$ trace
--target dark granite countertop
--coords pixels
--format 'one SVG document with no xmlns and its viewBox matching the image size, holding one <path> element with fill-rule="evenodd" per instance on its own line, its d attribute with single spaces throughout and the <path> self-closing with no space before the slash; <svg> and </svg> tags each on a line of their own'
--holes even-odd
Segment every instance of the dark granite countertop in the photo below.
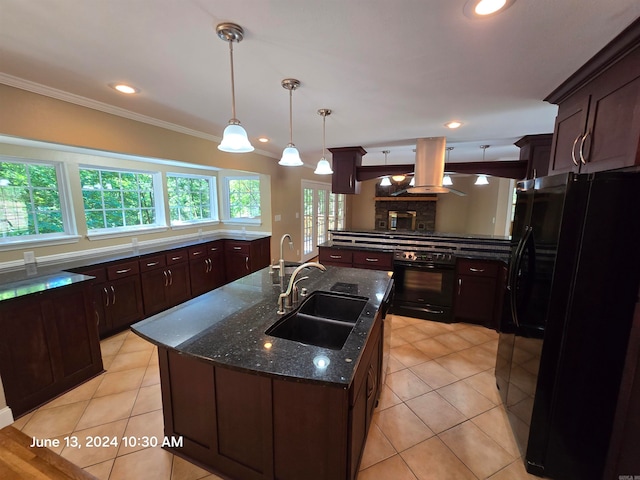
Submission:
<svg viewBox="0 0 640 480">
<path fill-rule="evenodd" d="M 29 264 L 22 268 L 0 273 L 0 301 L 14 298 L 92 279 L 93 277 L 78 274 L 69 271 L 90 265 L 94 265 L 128 259 L 137 260 L 144 256 L 162 251 L 166 251 L 186 248 L 221 239 L 252 241 L 269 237 L 270 235 L 262 233 L 255 234 L 250 232 L 236 234 L 225 232 L 220 234 L 210 234 L 197 241 L 175 243 L 159 246 L 140 248 L 135 251 L 130 249 L 109 253 L 98 257 L 94 256 L 89 259 L 71 255 L 63 262 L 45 266 Z"/>
<path fill-rule="evenodd" d="M 335 350 L 305 344 L 268 335 L 264 332 L 281 317 L 277 312 L 277 300 L 280 292 L 277 273 L 272 276 L 268 267 L 133 325 L 132 330 L 140 336 L 157 345 L 225 367 L 267 375 L 348 387 L 351 381 L 374 320 L 392 281 L 388 272 L 328 266 L 326 273 L 312 267 L 300 273 L 308 278 L 298 285 L 308 289 L 310 293 L 317 290 L 328 291 L 337 283 L 356 284 L 354 293 L 369 300 L 342 350 Z M 316 367 L 313 360 L 319 356 L 328 357 L 330 364 L 325 368 Z"/>
</svg>

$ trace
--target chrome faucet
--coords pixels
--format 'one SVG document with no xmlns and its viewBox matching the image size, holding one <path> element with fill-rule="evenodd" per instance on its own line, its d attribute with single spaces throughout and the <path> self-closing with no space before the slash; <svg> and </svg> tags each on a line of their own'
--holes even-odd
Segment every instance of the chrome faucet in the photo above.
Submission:
<svg viewBox="0 0 640 480">
<path fill-rule="evenodd" d="M 283 250 L 283 246 L 285 238 L 289 237 L 289 244 L 290 250 L 293 250 L 293 242 L 290 234 L 286 233 L 280 238 L 279 260 L 278 264 L 280 284 L 280 289 L 281 293 L 284 292 L 285 265 L 284 258 Z"/>
<path fill-rule="evenodd" d="M 321 264 L 317 262 L 307 262 L 297 267 L 293 272 L 290 278 L 287 290 L 279 295 L 278 302 L 278 314 L 285 314 L 285 307 L 291 307 L 293 303 L 292 300 L 292 294 L 297 283 L 296 278 L 299 272 L 308 267 L 314 267 L 326 272 L 326 267 Z M 297 281 L 305 279 L 303 277 Z"/>
</svg>

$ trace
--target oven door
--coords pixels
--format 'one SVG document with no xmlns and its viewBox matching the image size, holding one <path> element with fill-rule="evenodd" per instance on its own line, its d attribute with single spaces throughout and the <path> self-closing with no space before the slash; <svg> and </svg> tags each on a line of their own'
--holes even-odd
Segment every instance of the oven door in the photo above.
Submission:
<svg viewBox="0 0 640 480">
<path fill-rule="evenodd" d="M 455 267 L 451 265 L 419 264 L 400 262 L 394 262 L 394 277 L 396 289 L 393 305 L 393 313 L 437 321 L 450 322 L 452 318 L 452 311 L 455 275 Z"/>
</svg>

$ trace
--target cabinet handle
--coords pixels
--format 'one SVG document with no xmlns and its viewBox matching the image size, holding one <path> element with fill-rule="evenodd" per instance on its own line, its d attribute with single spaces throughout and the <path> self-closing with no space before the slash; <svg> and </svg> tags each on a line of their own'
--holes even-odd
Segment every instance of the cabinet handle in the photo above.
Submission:
<svg viewBox="0 0 640 480">
<path fill-rule="evenodd" d="M 587 131 L 582 137 L 579 150 L 579 156 L 580 160 L 583 165 L 586 165 L 586 159 L 585 159 L 583 150 L 586 139 L 590 134 L 590 131 Z"/>
<path fill-rule="evenodd" d="M 249 262 L 249 258 L 247 255 L 245 258 L 245 266 L 247 271 L 251 270 L 249 268 L 248 260 Z"/>
<path fill-rule="evenodd" d="M 100 318 L 99 314 L 97 310 L 94 310 L 95 315 L 96 319 L 96 325 L 99 326 L 100 322 Z"/>
<path fill-rule="evenodd" d="M 483 272 L 486 270 L 484 269 L 479 269 L 471 267 L 468 269 L 472 272 Z"/>
<path fill-rule="evenodd" d="M 131 268 L 126 268 L 128 269 L 117 270 L 116 273 L 119 274 L 127 273 L 131 271 Z"/>
<path fill-rule="evenodd" d="M 207 268 L 206 273 L 208 273 L 212 271 L 212 260 L 208 258 L 207 259 Z"/>
<path fill-rule="evenodd" d="M 218 247 L 213 247 L 209 250 L 213 252 L 214 252 L 218 250 Z"/>
<path fill-rule="evenodd" d="M 340 259 L 343 257 L 340 255 L 330 255 L 330 258 L 335 259 Z"/>
<path fill-rule="evenodd" d="M 172 261 L 176 261 L 182 259 L 182 256 L 175 256 L 177 257 L 172 257 Z"/>
<path fill-rule="evenodd" d="M 380 260 L 377 258 L 366 258 L 365 260 L 368 262 L 377 262 Z"/>
<path fill-rule="evenodd" d="M 168 285 L 168 277 L 166 269 L 164 272 L 163 270 L 163 274 L 165 279 L 164 283 L 164 287 L 167 287 Z"/>
<path fill-rule="evenodd" d="M 200 251 L 195 251 L 197 252 L 193 252 L 192 255 L 193 256 L 197 256 L 203 253 Z"/>
<path fill-rule="evenodd" d="M 579 166 L 578 160 L 576 159 L 575 152 L 575 148 L 579 139 L 580 139 L 582 135 L 578 134 L 578 135 L 575 139 L 572 146 L 571 155 L 572 160 L 575 166 Z"/>
<path fill-rule="evenodd" d="M 236 250 L 240 250 L 243 248 L 239 246 L 234 246 L 233 249 Z"/>
<path fill-rule="evenodd" d="M 353 174 L 351 174 L 349 178 L 349 184 L 350 188 L 353 188 Z"/>
<path fill-rule="evenodd" d="M 109 299 L 110 300 L 108 291 L 106 287 L 103 287 L 103 289 L 105 296 L 105 307 L 108 307 L 110 303 Z"/>
<path fill-rule="evenodd" d="M 147 263 L 146 266 L 149 267 L 154 266 L 159 264 L 159 262 L 149 262 L 151 263 Z M 119 271 L 118 273 L 120 273 Z"/>
<path fill-rule="evenodd" d="M 169 276 L 169 286 L 173 285 L 172 284 L 172 272 L 169 268 L 168 272 Z"/>
<path fill-rule="evenodd" d="M 110 287 L 112 294 L 112 305 L 115 305 L 116 303 L 116 298 L 115 289 L 113 285 L 110 286 Z"/>
<path fill-rule="evenodd" d="M 461 293 L 462 279 L 463 278 L 458 278 L 458 297 Z"/>
</svg>

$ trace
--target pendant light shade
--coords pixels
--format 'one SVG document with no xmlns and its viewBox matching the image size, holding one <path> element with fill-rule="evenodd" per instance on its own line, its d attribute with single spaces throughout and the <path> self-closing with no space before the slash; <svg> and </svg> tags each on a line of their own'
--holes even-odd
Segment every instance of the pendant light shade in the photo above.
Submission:
<svg viewBox="0 0 640 480">
<path fill-rule="evenodd" d="M 476 180 L 474 184 L 477 185 L 487 185 L 489 184 L 488 180 L 487 175 L 483 174 L 479 174 L 481 175 L 478 175 Z M 482 161 L 484 162 L 485 161 L 485 157 L 486 149 L 490 147 L 490 145 L 481 145 L 480 147 L 483 151 Z"/>
<path fill-rule="evenodd" d="M 246 132 L 236 117 L 233 53 L 233 42 L 240 42 L 243 38 L 244 33 L 241 26 L 231 23 L 222 23 L 217 25 L 216 31 L 220 39 L 228 42 L 230 50 L 232 109 L 232 117 L 224 131 L 222 140 L 218 148 L 219 150 L 232 153 L 245 153 L 253 151 L 254 149 L 249 140 Z"/>
<path fill-rule="evenodd" d="M 408 184 L 413 187 L 414 185 L 415 187 L 415 177 L 414 175 L 411 179 L 410 183 Z"/>
<path fill-rule="evenodd" d="M 299 80 L 288 78 L 290 79 L 284 79 L 281 84 L 283 88 L 289 90 L 289 114 L 290 120 L 289 124 L 290 130 L 290 141 L 286 148 L 283 151 L 283 155 L 279 162 L 279 165 L 286 166 L 299 166 L 304 165 L 297 149 L 293 143 L 292 136 L 292 92 L 300 86 Z"/>
<path fill-rule="evenodd" d="M 329 163 L 325 157 L 325 130 L 326 116 L 331 114 L 331 109 L 319 109 L 317 113 L 323 117 L 323 146 L 322 157 L 319 161 L 315 170 L 314 173 L 320 175 L 328 175 L 333 173 L 333 172 Z"/>
<path fill-rule="evenodd" d="M 453 185 L 452 179 L 450 175 L 445 175 L 443 178 L 442 184 L 445 186 L 449 186 Z"/>
</svg>

